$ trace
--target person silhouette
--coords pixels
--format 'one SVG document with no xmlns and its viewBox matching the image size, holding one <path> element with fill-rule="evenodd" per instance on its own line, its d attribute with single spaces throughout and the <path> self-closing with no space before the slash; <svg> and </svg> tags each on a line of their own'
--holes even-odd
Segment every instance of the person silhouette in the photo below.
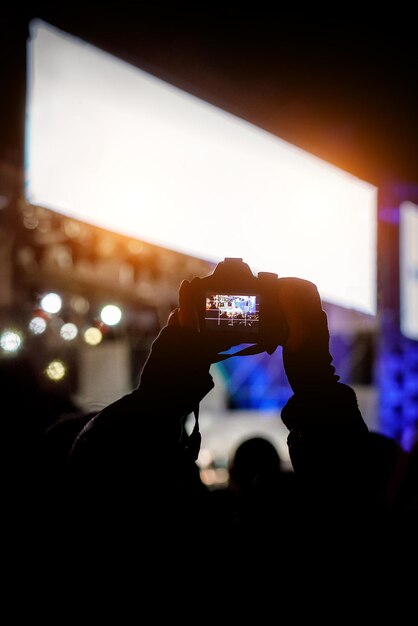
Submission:
<svg viewBox="0 0 418 626">
<path fill-rule="evenodd" d="M 229 516 L 226 522 L 232 526 L 236 532 L 239 527 L 246 535 L 253 533 L 256 528 L 258 532 L 269 532 L 274 533 L 285 532 L 285 528 L 293 524 L 297 514 L 297 486 L 296 477 L 293 472 L 284 471 L 281 457 L 274 443 L 264 436 L 254 435 L 241 441 L 231 456 L 229 463 L 229 480 L 225 495 L 216 490 L 214 494 L 221 501 Z"/>
<path fill-rule="evenodd" d="M 209 369 L 231 345 L 230 339 L 210 340 L 199 330 L 190 282 L 185 280 L 179 288 L 179 306 L 173 311 L 153 344 L 136 389 L 102 410 L 89 421 L 77 436 L 69 456 L 68 487 L 72 528 L 85 528 L 85 523 L 97 530 L 87 538 L 90 551 L 94 540 L 99 551 L 105 537 L 108 550 L 110 536 L 117 551 L 124 542 L 133 550 L 133 543 L 158 538 L 158 545 L 183 547 L 184 528 L 205 541 L 224 530 L 216 519 L 217 509 L 206 486 L 202 483 L 196 461 L 200 443 L 197 415 L 200 401 L 215 386 Z M 304 523 L 303 535 L 309 542 L 316 533 L 328 541 L 337 527 L 349 525 L 361 535 L 370 500 L 370 481 L 366 480 L 368 429 L 361 415 L 353 389 L 338 380 L 329 350 L 329 334 L 327 320 L 316 285 L 308 281 L 296 278 L 278 278 L 275 295 L 280 303 L 287 325 L 287 334 L 281 338 L 284 365 L 293 394 L 281 412 L 281 418 L 289 430 L 288 443 L 290 456 L 298 482 L 298 510 L 301 514 L 293 529 L 289 524 L 286 532 L 293 536 Z M 188 435 L 185 426 L 187 417 L 194 414 L 196 419 L 194 431 Z M 262 494 L 265 510 L 276 508 Z M 274 536 L 274 523 L 265 535 Z M 257 496 L 262 493 L 260 480 Z M 267 518 L 266 511 L 260 518 Z"/>
</svg>

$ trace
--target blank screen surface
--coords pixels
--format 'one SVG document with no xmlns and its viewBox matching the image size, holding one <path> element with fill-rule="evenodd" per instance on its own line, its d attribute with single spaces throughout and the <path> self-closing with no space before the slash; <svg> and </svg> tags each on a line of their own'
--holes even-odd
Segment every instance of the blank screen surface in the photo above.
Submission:
<svg viewBox="0 0 418 626">
<path fill-rule="evenodd" d="M 313 281 L 326 301 L 371 314 L 376 312 L 376 248 L 377 188 L 253 125 L 40 20 L 31 21 L 28 48 L 28 76 L 25 153 L 25 195 L 29 202 L 105 229 L 212 262 L 218 262 L 227 257 L 239 257 L 249 264 L 254 273 L 260 271 L 275 272 L 280 276 L 295 276 Z"/>
<path fill-rule="evenodd" d="M 400 324 L 402 334 L 408 338 L 418 341 L 418 206 L 411 202 L 403 202 L 400 206 L 400 228 L 399 232 L 400 238 L 399 252 L 400 256 L 399 262 L 400 272 Z"/>
</svg>

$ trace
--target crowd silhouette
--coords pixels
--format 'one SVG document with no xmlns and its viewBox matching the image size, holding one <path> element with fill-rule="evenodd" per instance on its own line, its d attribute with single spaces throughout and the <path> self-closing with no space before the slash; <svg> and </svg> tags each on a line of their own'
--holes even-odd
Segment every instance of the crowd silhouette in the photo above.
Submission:
<svg viewBox="0 0 418 626">
<path fill-rule="evenodd" d="M 200 444 L 198 405 L 214 385 L 209 369 L 225 347 L 208 341 L 198 329 L 190 297 L 190 283 L 184 280 L 179 291 L 179 303 L 153 344 L 136 389 L 93 415 L 41 389 L 27 362 L 11 359 L 0 361 L 2 393 L 14 394 L 13 418 L 4 420 L 6 435 L 4 453 L 9 479 L 6 484 L 14 528 L 29 525 L 24 549 L 38 548 L 55 561 L 101 573 L 132 556 L 156 560 L 173 553 L 185 563 L 195 563 L 197 544 L 204 553 L 235 555 L 241 552 L 287 558 L 294 564 L 296 554 L 341 564 L 363 559 L 364 568 L 380 552 L 393 557 L 408 555 L 415 542 L 418 502 L 418 444 L 408 452 L 387 436 L 369 431 L 362 417 L 353 388 L 339 381 L 329 350 L 329 330 L 319 294 L 314 284 L 300 279 L 278 279 L 278 291 L 289 331 L 283 342 L 283 362 L 293 393 L 280 415 L 289 432 L 288 443 L 293 472 L 285 472 L 274 444 L 259 435 L 241 443 L 230 460 L 228 487 L 213 491 L 202 482 L 197 461 Z M 192 431 L 185 426 L 188 419 L 196 420 Z"/>
</svg>

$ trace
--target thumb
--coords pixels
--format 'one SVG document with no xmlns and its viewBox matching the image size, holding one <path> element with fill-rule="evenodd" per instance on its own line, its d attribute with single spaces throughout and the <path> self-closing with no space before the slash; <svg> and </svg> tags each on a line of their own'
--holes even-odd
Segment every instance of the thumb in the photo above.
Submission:
<svg viewBox="0 0 418 626">
<path fill-rule="evenodd" d="M 179 303 L 178 316 L 180 325 L 198 330 L 198 325 L 197 314 L 193 304 L 192 296 L 191 295 L 190 282 L 185 279 L 182 282 L 179 288 Z"/>
</svg>

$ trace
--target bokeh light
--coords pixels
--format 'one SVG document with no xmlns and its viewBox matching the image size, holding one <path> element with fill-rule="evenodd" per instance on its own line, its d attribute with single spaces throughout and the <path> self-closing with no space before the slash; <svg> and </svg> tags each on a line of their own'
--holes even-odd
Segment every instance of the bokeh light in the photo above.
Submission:
<svg viewBox="0 0 418 626">
<path fill-rule="evenodd" d="M 61 380 L 66 374 L 66 367 L 62 361 L 58 360 L 52 360 L 48 365 L 45 370 L 45 374 L 50 380 L 57 381 Z"/>
<path fill-rule="evenodd" d="M 201 448 L 199 452 L 197 463 L 198 463 L 199 467 L 204 468 L 206 468 L 210 466 L 213 462 L 213 455 L 211 451 L 207 449 L 203 448 Z"/>
<path fill-rule="evenodd" d="M 84 333 L 84 339 L 86 343 L 92 346 L 96 346 L 97 345 L 101 342 L 103 338 L 103 334 L 102 333 L 98 328 L 94 327 L 89 327 Z"/>
<path fill-rule="evenodd" d="M 4 351 L 9 353 L 16 352 L 20 349 L 22 342 L 22 336 L 20 332 L 16 330 L 8 329 L 1 334 L 0 339 L 0 346 Z"/>
<path fill-rule="evenodd" d="M 78 295 L 73 295 L 70 300 L 70 306 L 77 314 L 82 315 L 86 315 L 90 309 L 90 305 L 87 299 L 82 296 Z"/>
<path fill-rule="evenodd" d="M 200 476 L 204 484 L 209 487 L 224 485 L 228 484 L 229 476 L 229 471 L 225 468 L 207 468 L 200 471 Z"/>
<path fill-rule="evenodd" d="M 102 321 L 106 324 L 110 326 L 114 326 L 120 322 L 122 316 L 122 312 L 120 308 L 114 305 L 107 305 L 102 308 L 100 316 Z"/>
<path fill-rule="evenodd" d="M 46 330 L 47 324 L 46 320 L 42 317 L 38 316 L 35 316 L 30 320 L 29 324 L 29 328 L 31 332 L 35 335 L 39 335 L 43 333 Z"/>
<path fill-rule="evenodd" d="M 61 309 L 62 303 L 62 299 L 58 294 L 54 293 L 47 293 L 42 299 L 40 304 L 44 311 L 53 314 L 57 313 Z"/>
<path fill-rule="evenodd" d="M 64 323 L 60 330 L 60 334 L 61 336 L 64 340 L 69 341 L 73 340 L 77 337 L 78 333 L 78 329 L 76 325 L 72 323 Z"/>
</svg>

